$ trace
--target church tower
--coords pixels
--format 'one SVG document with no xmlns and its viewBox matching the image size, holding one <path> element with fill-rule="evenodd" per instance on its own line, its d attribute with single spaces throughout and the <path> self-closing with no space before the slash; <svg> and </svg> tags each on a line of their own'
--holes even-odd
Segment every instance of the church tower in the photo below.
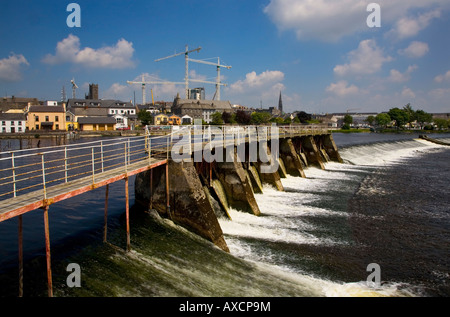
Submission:
<svg viewBox="0 0 450 317">
<path fill-rule="evenodd" d="M 282 114 L 283 112 L 283 108 L 282 99 L 281 92 L 280 90 L 279 101 L 278 105 L 278 109 Z"/>
</svg>

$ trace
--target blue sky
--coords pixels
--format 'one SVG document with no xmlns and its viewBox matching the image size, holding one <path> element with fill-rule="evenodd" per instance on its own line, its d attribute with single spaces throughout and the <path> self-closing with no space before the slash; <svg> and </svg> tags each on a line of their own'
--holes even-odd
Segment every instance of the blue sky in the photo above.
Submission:
<svg viewBox="0 0 450 317">
<path fill-rule="evenodd" d="M 233 67 L 221 70 L 222 80 L 227 86 L 221 88 L 221 99 L 252 107 L 264 107 L 277 106 L 280 90 L 286 112 L 303 110 L 312 113 L 344 112 L 351 108 L 358 112 L 379 112 L 410 103 L 414 109 L 422 109 L 429 112 L 450 112 L 450 42 L 447 37 L 450 30 L 450 0 L 415 0 L 377 1 L 381 9 L 381 27 L 367 27 L 367 5 L 374 1 L 346 0 L 234 0 L 94 1 L 74 1 L 81 7 L 81 27 L 68 27 L 66 21 L 70 13 L 65 10 L 71 1 L 54 0 L 42 1 L 1 1 L 0 8 L 0 95 L 5 96 L 36 97 L 43 100 L 60 100 L 63 85 L 68 96 L 72 95 L 70 80 L 74 78 L 79 87 L 76 97 L 83 98 L 88 91 L 89 83 L 99 83 L 100 97 L 142 101 L 141 90 L 138 85 L 128 85 L 127 80 L 140 80 L 142 73 L 147 81 L 161 80 L 179 82 L 184 81 L 184 56 L 179 56 L 158 62 L 155 59 L 184 51 L 186 44 L 191 49 L 202 47 L 201 51 L 189 54 L 191 58 L 217 62 L 217 56 L 222 63 Z M 151 99 L 151 88 L 155 100 L 172 101 L 177 92 L 184 94 L 184 85 L 147 85 L 147 101 Z M 190 62 L 190 78 L 215 82 L 216 67 Z M 191 83 L 190 87 L 205 86 L 207 97 L 211 98 L 215 90 L 214 85 Z"/>
</svg>

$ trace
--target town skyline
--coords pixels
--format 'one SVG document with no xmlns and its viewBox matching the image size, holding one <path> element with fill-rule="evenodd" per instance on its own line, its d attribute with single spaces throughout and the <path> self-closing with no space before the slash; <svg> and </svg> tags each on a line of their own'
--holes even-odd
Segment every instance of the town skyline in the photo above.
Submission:
<svg viewBox="0 0 450 317">
<path fill-rule="evenodd" d="M 140 85 L 128 85 L 127 81 L 151 80 L 184 81 L 184 56 L 158 62 L 154 59 L 182 52 L 187 44 L 191 50 L 201 46 L 201 51 L 190 54 L 196 59 L 220 62 L 233 68 L 221 71 L 222 81 L 228 85 L 221 88 L 221 100 L 254 108 L 276 107 L 281 90 L 285 112 L 303 111 L 313 113 L 372 112 L 381 112 L 408 104 L 431 113 L 449 112 L 450 94 L 450 44 L 442 38 L 449 27 L 449 2 L 440 0 L 426 2 L 412 1 L 381 2 L 381 27 L 369 27 L 366 20 L 370 14 L 365 8 L 371 2 L 344 0 L 338 2 L 320 1 L 309 4 L 305 1 L 272 0 L 268 1 L 228 1 L 224 3 L 205 1 L 172 1 L 159 2 L 79 1 L 81 23 L 80 27 L 69 27 L 67 23 L 69 2 L 53 1 L 18 1 L 5 3 L 2 8 L 0 37 L 5 44 L 0 49 L 0 96 L 34 97 L 40 100 L 60 100 L 63 85 L 68 99 L 72 96 L 70 80 L 75 79 L 78 86 L 77 98 L 83 98 L 91 83 L 99 84 L 100 90 L 99 98 L 141 102 L 141 89 Z M 152 91 L 154 100 L 172 101 L 177 93 L 184 94 L 184 85 L 147 85 L 147 102 Z M 214 82 L 216 74 L 214 66 L 189 63 L 189 78 Z M 205 87 L 207 99 L 211 99 L 215 91 L 214 85 L 190 83 L 190 88 Z"/>
</svg>

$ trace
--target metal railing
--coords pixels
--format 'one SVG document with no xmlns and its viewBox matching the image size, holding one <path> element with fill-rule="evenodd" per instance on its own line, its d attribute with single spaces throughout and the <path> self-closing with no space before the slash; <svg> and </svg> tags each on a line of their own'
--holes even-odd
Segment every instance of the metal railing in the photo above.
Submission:
<svg viewBox="0 0 450 317">
<path fill-rule="evenodd" d="M 47 200 L 47 190 L 49 186 L 67 183 L 76 180 L 87 177 L 91 177 L 94 185 L 97 176 L 101 173 L 124 166 L 125 172 L 132 164 L 148 160 L 149 165 L 155 158 L 163 159 L 167 158 L 170 135 L 155 137 L 146 134 L 142 136 L 116 139 L 111 139 L 44 148 L 31 149 L 0 153 L 0 200 L 11 198 L 38 190 L 43 190 L 43 198 Z"/>
<path fill-rule="evenodd" d="M 277 129 L 279 138 L 300 135 L 311 135 L 327 133 L 328 129 L 324 127 L 315 125 L 306 126 L 302 125 L 276 126 L 269 125 L 263 126 L 242 126 L 224 125 L 222 126 L 169 126 L 164 129 L 166 136 L 151 136 L 152 128 L 148 128 L 143 136 L 110 139 L 60 146 L 12 151 L 0 153 L 0 200 L 19 196 L 34 191 L 43 190 L 43 197 L 47 200 L 47 188 L 54 185 L 67 183 L 81 178 L 92 177 L 92 183 L 95 184 L 96 176 L 109 170 L 121 167 L 125 167 L 125 173 L 131 164 L 148 160 L 150 165 L 152 158 L 168 159 L 170 151 L 175 142 L 179 143 L 183 140 L 181 135 L 188 135 L 189 150 L 192 154 L 192 145 L 201 137 L 202 146 L 206 143 L 213 146 L 227 146 L 232 134 L 234 142 L 237 142 L 236 133 L 243 135 L 243 140 L 269 140 L 273 129 Z M 213 141 L 211 132 L 215 127 L 223 132 L 223 139 Z"/>
</svg>

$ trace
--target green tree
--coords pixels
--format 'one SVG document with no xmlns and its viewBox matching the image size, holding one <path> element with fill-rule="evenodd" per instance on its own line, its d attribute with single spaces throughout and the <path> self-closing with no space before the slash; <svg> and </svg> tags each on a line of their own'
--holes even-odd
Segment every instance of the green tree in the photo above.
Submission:
<svg viewBox="0 0 450 317">
<path fill-rule="evenodd" d="M 312 118 L 311 114 L 309 114 L 303 111 L 301 111 L 297 113 L 297 117 L 298 117 L 301 123 L 308 123 L 308 121 L 312 119 Z"/>
<path fill-rule="evenodd" d="M 449 126 L 450 121 L 447 120 L 442 118 L 437 118 L 433 120 L 439 130 L 444 130 L 448 128 Z"/>
<path fill-rule="evenodd" d="M 433 120 L 432 115 L 422 110 L 417 110 L 414 115 L 415 121 L 416 119 L 419 124 L 422 130 L 425 124 L 426 123 L 431 123 Z"/>
<path fill-rule="evenodd" d="M 271 117 L 270 113 L 266 112 L 253 112 L 251 115 L 251 122 L 254 124 L 264 124 L 269 122 L 271 118 Z"/>
<path fill-rule="evenodd" d="M 410 128 L 411 126 L 411 122 L 414 121 L 415 112 L 412 108 L 409 102 L 408 104 L 403 107 L 403 109 L 407 114 L 408 117 L 407 122 L 409 125 Z"/>
<path fill-rule="evenodd" d="M 141 121 L 142 125 L 149 125 L 153 123 L 153 117 L 150 112 L 149 112 L 144 109 L 143 109 L 138 112 L 138 119 Z"/>
<path fill-rule="evenodd" d="M 391 108 L 388 113 L 391 119 L 395 121 L 395 125 L 397 126 L 397 130 L 398 129 L 404 126 L 408 121 L 409 120 L 408 115 L 406 111 L 398 108 L 399 107 L 394 107 L 396 108 Z"/>
<path fill-rule="evenodd" d="M 279 117 L 273 117 L 270 121 L 280 125 L 281 124 L 285 123 L 284 122 L 283 118 Z"/>
<path fill-rule="evenodd" d="M 381 113 L 377 115 L 376 114 L 375 120 L 376 124 L 381 127 L 385 127 L 384 128 L 391 122 L 391 117 L 386 113 Z"/>
<path fill-rule="evenodd" d="M 224 124 L 224 120 L 222 118 L 222 113 L 218 112 L 216 112 L 212 115 L 212 119 L 211 124 L 216 125 L 220 125 Z"/>
<path fill-rule="evenodd" d="M 353 117 L 351 115 L 347 114 L 344 117 L 343 122 L 344 120 L 344 124 L 346 124 L 350 126 L 353 122 Z"/>
<path fill-rule="evenodd" d="M 371 115 L 369 115 L 365 120 L 365 122 L 369 123 L 368 124 L 372 126 L 375 122 L 375 116 Z"/>
</svg>

